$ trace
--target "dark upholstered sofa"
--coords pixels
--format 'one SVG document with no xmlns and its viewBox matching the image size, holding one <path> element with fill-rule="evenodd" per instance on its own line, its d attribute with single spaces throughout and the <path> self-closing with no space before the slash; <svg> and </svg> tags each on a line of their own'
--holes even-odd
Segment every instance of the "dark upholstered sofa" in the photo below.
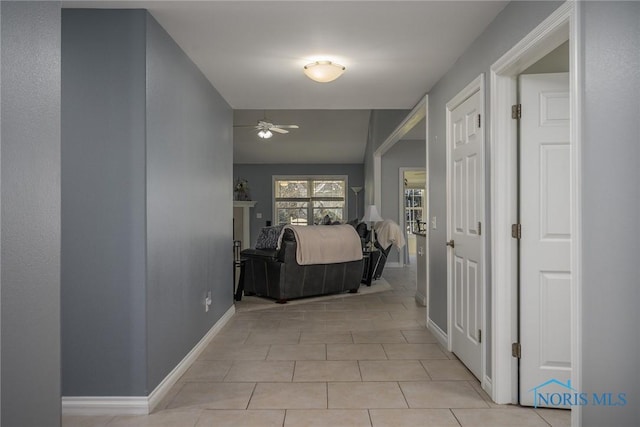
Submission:
<svg viewBox="0 0 640 427">
<path fill-rule="evenodd" d="M 280 249 L 246 249 L 241 252 L 241 257 L 245 259 L 244 288 L 245 295 L 256 295 L 275 299 L 278 303 L 284 303 L 288 300 L 298 298 L 344 292 L 348 291 L 354 293 L 358 290 L 362 276 L 363 266 L 363 260 L 329 264 L 299 265 L 296 259 L 297 244 L 295 236 L 291 230 L 285 229 L 282 238 Z"/>
</svg>

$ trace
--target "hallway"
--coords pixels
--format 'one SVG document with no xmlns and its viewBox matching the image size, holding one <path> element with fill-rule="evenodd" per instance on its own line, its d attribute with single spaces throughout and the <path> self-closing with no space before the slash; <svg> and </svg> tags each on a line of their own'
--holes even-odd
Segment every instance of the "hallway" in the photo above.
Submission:
<svg viewBox="0 0 640 427">
<path fill-rule="evenodd" d="M 83 417 L 63 417 L 63 426 L 136 426 L 198 427 L 229 426 L 495 426 L 570 426 L 570 411 L 523 408 L 493 404 L 478 382 L 454 356 L 443 349 L 425 327 L 425 309 L 415 304 L 415 271 L 411 268 L 387 268 L 383 276 L 390 286 L 388 290 L 362 295 L 342 295 L 319 301 L 281 305 L 272 304 L 266 309 L 237 312 L 151 416 Z M 383 280 L 372 285 L 386 287 Z"/>
</svg>

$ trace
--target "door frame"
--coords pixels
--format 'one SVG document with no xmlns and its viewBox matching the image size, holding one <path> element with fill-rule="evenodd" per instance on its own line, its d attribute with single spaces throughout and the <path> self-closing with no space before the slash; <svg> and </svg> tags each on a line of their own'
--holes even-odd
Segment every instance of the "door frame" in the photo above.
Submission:
<svg viewBox="0 0 640 427">
<path fill-rule="evenodd" d="M 382 197 L 381 184 L 382 156 L 397 143 L 415 126 L 423 119 L 425 119 L 425 130 L 426 134 L 425 143 L 426 147 L 425 154 L 425 165 L 426 169 L 425 184 L 425 189 L 429 189 L 430 183 L 429 148 L 429 95 L 426 93 L 404 119 L 375 151 L 373 155 L 374 203 L 377 207 L 381 206 Z M 425 272 L 427 291 L 426 300 L 427 300 L 425 320 L 428 326 L 430 323 L 434 325 L 429 319 L 429 284 L 430 280 L 429 275 L 430 268 L 429 247 L 430 233 L 427 233 L 427 241 L 425 250 L 426 264 L 426 272 Z M 425 198 L 426 207 L 423 211 L 423 215 L 427 218 L 430 218 L 430 191 L 426 191 Z"/>
<path fill-rule="evenodd" d="M 446 197 L 447 219 L 447 241 L 452 240 L 452 228 L 454 222 L 450 216 L 453 215 L 452 184 L 451 178 L 452 172 L 450 165 L 453 140 L 450 129 L 451 125 L 451 114 L 455 109 L 475 93 L 479 93 L 479 113 L 481 117 L 481 126 L 479 134 L 482 138 L 481 145 L 482 149 L 480 163 L 483 168 L 481 187 L 479 196 L 484 202 L 481 221 L 486 227 L 486 189 L 485 134 L 485 83 L 484 72 L 471 82 L 446 104 Z M 452 352 L 453 346 L 453 297 L 453 273 L 452 269 L 453 251 L 447 249 L 447 350 Z M 486 244 L 485 233 L 480 233 L 480 250 L 482 271 L 480 288 L 481 330 L 486 331 L 487 320 L 486 299 L 487 268 L 486 261 Z M 490 389 L 490 380 L 486 374 L 487 340 L 483 339 L 481 343 L 481 382 L 483 389 Z"/>
<path fill-rule="evenodd" d="M 427 173 L 427 182 L 428 180 L 428 142 L 429 130 L 428 107 L 428 95 L 425 95 L 394 130 L 373 153 L 374 191 L 374 204 L 380 208 L 382 197 L 381 182 L 382 156 L 404 137 L 413 127 L 423 119 L 425 119 L 426 133 L 426 139 L 425 143 L 427 147 L 426 161 Z"/>
<path fill-rule="evenodd" d="M 400 167 L 399 171 L 399 225 L 401 230 L 405 233 L 406 227 L 406 221 L 405 214 L 406 216 L 404 189 L 405 191 L 404 182 L 404 173 L 410 171 L 426 171 L 426 168 L 416 167 Z M 405 251 L 404 249 L 399 252 L 399 263 L 401 267 L 408 265 L 407 260 L 404 255 Z M 427 212 L 427 206 L 426 175 L 425 178 L 425 182 L 423 202 L 423 221 L 424 219 L 424 213 Z M 408 254 L 408 249 L 406 251 Z"/>
<path fill-rule="evenodd" d="M 581 99 L 580 91 L 582 80 L 579 69 L 581 43 L 579 21 L 581 6 L 580 2 L 567 1 L 490 67 L 490 108 L 492 112 L 490 127 L 491 205 L 492 277 L 492 399 L 497 403 L 517 403 L 518 369 L 517 359 L 511 357 L 511 343 L 516 342 L 518 337 L 517 314 L 517 242 L 511 236 L 511 224 L 517 223 L 517 163 L 516 154 L 517 132 L 516 122 L 511 119 L 511 107 L 517 100 L 516 78 L 524 70 L 568 39 L 570 47 L 570 90 L 571 192 L 570 209 L 573 218 L 571 252 L 571 321 L 572 385 L 579 390 L 581 385 L 581 358 L 580 354 L 581 332 L 580 320 L 581 316 L 581 214 L 580 208 L 581 174 L 580 166 L 581 152 Z M 580 406 L 572 408 L 572 426 L 579 426 L 581 417 Z"/>
</svg>

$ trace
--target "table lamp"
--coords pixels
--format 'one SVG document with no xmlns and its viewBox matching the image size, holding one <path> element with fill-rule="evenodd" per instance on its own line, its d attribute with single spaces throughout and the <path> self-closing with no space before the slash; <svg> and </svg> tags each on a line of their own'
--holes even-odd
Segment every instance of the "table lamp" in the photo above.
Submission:
<svg viewBox="0 0 640 427">
<path fill-rule="evenodd" d="M 374 233 L 373 228 L 374 223 L 379 221 L 383 221 L 383 219 L 380 215 L 375 204 L 366 206 L 364 215 L 361 221 L 369 224 L 371 229 L 370 244 L 373 248 L 374 237 Z"/>
</svg>

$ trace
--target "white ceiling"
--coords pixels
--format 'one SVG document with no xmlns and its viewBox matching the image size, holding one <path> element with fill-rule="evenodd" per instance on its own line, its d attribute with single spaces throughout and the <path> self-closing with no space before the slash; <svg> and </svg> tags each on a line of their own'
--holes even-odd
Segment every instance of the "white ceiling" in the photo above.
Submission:
<svg viewBox="0 0 640 427">
<path fill-rule="evenodd" d="M 188 55 L 234 109 L 301 110 L 333 110 L 411 109 L 442 76 L 473 41 L 506 5 L 505 1 L 234 1 L 64 1 L 63 7 L 118 8 L 146 8 Z M 303 65 L 319 58 L 332 60 L 347 67 L 345 74 L 333 83 L 323 84 L 310 81 L 302 72 Z M 360 153 L 366 140 L 366 125 L 364 139 L 354 140 L 349 133 L 338 139 L 348 144 L 358 144 Z M 248 162 L 255 158 L 246 147 L 238 150 L 236 161 Z M 302 128 L 296 134 L 306 141 L 315 137 Z M 352 156 L 356 149 L 344 149 L 345 156 Z M 321 123 L 328 141 L 327 123 Z M 290 122 L 296 119 L 283 116 L 283 120 Z M 242 145 L 247 142 L 239 138 L 236 143 Z M 335 124 L 335 130 L 345 126 Z M 324 112 L 315 116 L 325 118 Z"/>
</svg>

